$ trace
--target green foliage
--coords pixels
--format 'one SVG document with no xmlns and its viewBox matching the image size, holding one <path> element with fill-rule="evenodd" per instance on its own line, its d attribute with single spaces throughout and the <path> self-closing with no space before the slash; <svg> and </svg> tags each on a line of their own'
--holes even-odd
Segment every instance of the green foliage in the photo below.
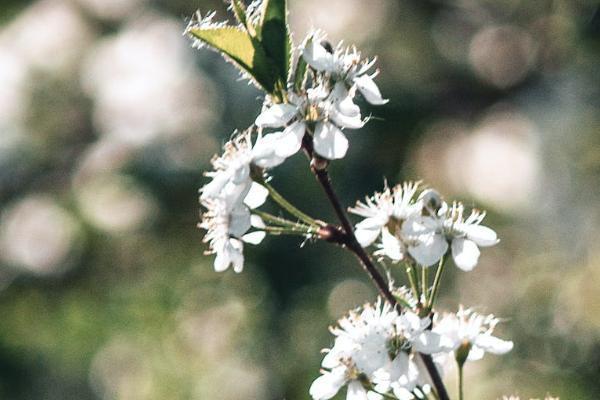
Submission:
<svg viewBox="0 0 600 400">
<path fill-rule="evenodd" d="M 253 38 L 245 31 L 237 27 L 225 26 L 223 27 L 192 27 L 187 31 L 193 36 L 210 47 L 213 48 L 229 59 L 245 73 L 249 75 L 259 87 L 270 93 L 275 89 L 275 80 L 272 73 L 272 62 L 267 56 L 263 48 L 257 40 Z"/>
<path fill-rule="evenodd" d="M 293 83 L 295 91 L 300 91 L 304 85 L 306 81 L 308 73 L 308 67 L 306 62 L 304 58 L 301 56 L 299 56 L 294 69 Z M 303 47 L 307 45 L 312 38 L 308 38 L 310 39 L 305 40 Z"/>
<path fill-rule="evenodd" d="M 264 2 L 259 26 L 253 26 L 251 19 L 249 19 L 243 2 L 239 0 L 231 0 L 232 9 L 240 26 L 200 25 L 188 29 L 188 33 L 208 46 L 218 51 L 251 78 L 258 87 L 273 95 L 277 99 L 282 97 L 282 91 L 286 84 L 290 70 L 290 64 L 292 45 L 287 22 L 287 9 L 285 0 L 268 0 Z"/>
<path fill-rule="evenodd" d="M 287 22 L 287 9 L 285 0 L 266 0 L 265 2 L 259 30 L 257 32 L 263 47 L 269 58 L 273 60 L 275 66 L 278 79 L 283 83 L 287 82 L 288 76 L 290 69 L 290 62 L 292 45 Z"/>
<path fill-rule="evenodd" d="M 231 1 L 232 9 L 233 11 L 237 20 L 240 24 L 244 26 L 248 29 L 248 24 L 246 10 L 245 6 L 243 2 L 239 0 L 233 0 Z"/>
</svg>

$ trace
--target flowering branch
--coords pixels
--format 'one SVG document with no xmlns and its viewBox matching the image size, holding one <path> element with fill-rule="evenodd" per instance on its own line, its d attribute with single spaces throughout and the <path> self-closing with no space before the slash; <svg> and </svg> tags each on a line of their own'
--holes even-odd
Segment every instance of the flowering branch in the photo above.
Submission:
<svg viewBox="0 0 600 400">
<path fill-rule="evenodd" d="M 492 315 L 483 316 L 461 307 L 458 312 L 439 319 L 433 308 L 439 292 L 446 259 L 451 255 L 455 265 L 463 271 L 470 271 L 477 265 L 481 247 L 493 246 L 499 241 L 493 230 L 480 224 L 486 214 L 473 209 L 467 217 L 462 203 L 447 203 L 432 189 L 421 190 L 419 182 L 387 187 L 347 211 L 365 218 L 354 227 L 334 188 L 328 169 L 330 161 L 344 158 L 350 146 L 344 130 L 361 128 L 366 122 L 354 100 L 358 92 L 370 104 L 381 105 L 386 103 L 373 79 L 379 71 L 368 73 L 376 60 L 362 59 L 356 48 L 329 44 L 321 32 L 313 32 L 302 42 L 294 67 L 285 0 L 268 0 L 254 2 L 246 7 L 242 1 L 232 0 L 232 8 L 240 25 L 234 26 L 212 22 L 214 13 L 192 22 L 187 31 L 199 44 L 208 46 L 220 52 L 266 93 L 263 108 L 254 125 L 227 143 L 223 155 L 212 159 L 214 170 L 205 174 L 213 179 L 201 189 L 200 203 L 206 210 L 199 226 L 207 231 L 204 239 L 215 254 L 214 270 L 223 271 L 232 265 L 235 272 L 242 272 L 244 243 L 259 244 L 266 235 L 295 235 L 334 243 L 353 253 L 380 293 L 377 303 L 352 311 L 330 330 L 338 338 L 322 361 L 322 374 L 312 384 L 309 391 L 313 400 L 329 400 L 343 387 L 347 387 L 347 400 L 427 398 L 431 394 L 440 400 L 450 400 L 432 355 L 452 354 L 461 371 L 460 395 L 462 399 L 462 367 L 467 360 L 478 360 L 486 352 L 503 354 L 512 349 L 513 343 L 492 336 L 493 329 L 499 320 Z M 334 210 L 340 225 L 325 223 L 302 212 L 271 185 L 268 172 L 302 149 L 310 161 L 310 169 Z M 403 266 L 412 290 L 394 287 L 391 270 L 386 269 L 388 280 L 379 272 L 366 248 L 377 245 L 373 255 Z M 281 209 L 298 220 L 292 221 L 257 209 L 270 197 Z M 431 287 L 428 269 L 436 264 L 437 268 Z M 427 373 L 419 371 L 416 356 L 421 359 Z"/>
<path fill-rule="evenodd" d="M 395 308 L 400 312 L 400 307 L 395 296 L 391 292 L 387 284 L 382 276 L 374 265 L 371 259 L 357 240 L 352 226 L 333 188 L 327 169 L 317 169 L 313 166 L 311 169 L 326 194 L 328 199 L 333 207 L 343 227 L 345 232 L 343 245 L 353 252 L 360 261 L 362 266 L 376 286 L 383 297 Z M 431 356 L 420 352 L 419 354 L 429 374 L 436 392 L 441 400 L 449 400 L 448 393 Z"/>
<path fill-rule="evenodd" d="M 333 187 L 332 182 L 327 169 L 327 163 L 315 156 L 311 143 L 305 135 L 302 144 L 306 154 L 311 161 L 311 170 L 325 193 L 337 216 L 343 228 L 344 233 L 341 239 L 338 235 L 339 244 L 353 252 L 360 262 L 364 269 L 376 286 L 381 295 L 395 308 L 400 312 L 401 308 L 396 298 L 391 292 L 388 285 L 383 277 L 378 271 L 371 259 L 364 249 L 358 241 L 354 233 L 354 229 Z M 448 393 L 436 367 L 430 355 L 419 353 L 420 356 L 427 369 L 440 400 L 449 400 Z"/>
</svg>

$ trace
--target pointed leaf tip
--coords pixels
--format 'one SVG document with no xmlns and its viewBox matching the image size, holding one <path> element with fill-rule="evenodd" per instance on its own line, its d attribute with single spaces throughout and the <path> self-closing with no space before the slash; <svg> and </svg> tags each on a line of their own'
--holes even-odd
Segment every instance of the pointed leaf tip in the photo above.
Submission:
<svg viewBox="0 0 600 400">
<path fill-rule="evenodd" d="M 285 0 L 265 0 L 263 7 L 263 12 L 260 25 L 259 34 L 260 40 L 267 55 L 273 62 L 277 70 L 278 77 L 284 85 L 287 81 L 290 68 L 290 62 L 292 45 L 287 20 L 287 6 Z"/>
<path fill-rule="evenodd" d="M 238 27 L 228 26 L 205 27 L 199 26 L 193 26 L 188 28 L 187 32 L 201 43 L 219 52 L 234 63 L 242 72 L 250 76 L 259 87 L 269 92 L 273 90 L 275 80 L 271 72 L 271 63 L 261 45 L 246 32 Z"/>
</svg>

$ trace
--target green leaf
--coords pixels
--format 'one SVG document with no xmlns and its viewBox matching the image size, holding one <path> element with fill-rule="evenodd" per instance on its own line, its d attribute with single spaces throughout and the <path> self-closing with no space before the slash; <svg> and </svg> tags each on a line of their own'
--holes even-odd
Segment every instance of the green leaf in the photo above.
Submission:
<svg viewBox="0 0 600 400">
<path fill-rule="evenodd" d="M 247 21 L 246 8 L 244 4 L 241 0 L 231 0 L 231 6 L 236 18 L 240 24 L 247 27 Z"/>
<path fill-rule="evenodd" d="M 300 54 L 296 63 L 293 82 L 294 88 L 297 92 L 301 91 L 306 81 L 307 77 L 308 70 L 306 61 L 304 59 L 301 54 Z"/>
<path fill-rule="evenodd" d="M 267 56 L 271 59 L 276 69 L 277 76 L 284 88 L 287 81 L 290 70 L 290 62 L 292 45 L 287 22 L 287 9 L 285 0 L 265 0 L 261 22 L 257 28 L 258 36 Z"/>
<path fill-rule="evenodd" d="M 304 86 L 307 79 L 309 70 L 306 62 L 301 52 L 298 57 L 294 71 L 294 76 L 293 81 L 295 91 L 301 91 Z M 305 48 L 310 45 L 313 39 L 312 35 L 305 39 L 300 48 Z"/>
<path fill-rule="evenodd" d="M 192 27 L 188 29 L 188 33 L 206 45 L 221 53 L 241 70 L 252 78 L 256 85 L 270 93 L 274 90 L 276 79 L 273 75 L 272 71 L 273 69 L 272 62 L 267 56 L 263 48 L 258 41 L 250 37 L 248 33 L 237 27 L 225 26 L 219 27 Z"/>
</svg>

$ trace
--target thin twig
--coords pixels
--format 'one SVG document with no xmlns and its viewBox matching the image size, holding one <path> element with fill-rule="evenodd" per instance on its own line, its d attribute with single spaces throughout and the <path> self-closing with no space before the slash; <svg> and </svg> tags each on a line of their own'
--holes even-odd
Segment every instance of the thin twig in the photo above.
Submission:
<svg viewBox="0 0 600 400">
<path fill-rule="evenodd" d="M 377 269 L 369 256 L 357 240 L 351 223 L 335 192 L 329 175 L 327 169 L 327 161 L 321 160 L 314 155 L 313 147 L 311 138 L 307 135 L 303 139 L 303 148 L 311 163 L 311 169 L 320 184 L 333 208 L 343 228 L 343 236 L 337 240 L 338 243 L 352 251 L 359 260 L 362 266 L 376 286 L 383 297 L 394 307 L 400 312 L 401 308 L 384 279 Z M 447 391 L 431 356 L 423 353 L 418 353 L 422 360 L 431 378 L 434 387 L 440 399 L 441 400 L 450 400 Z"/>
</svg>

